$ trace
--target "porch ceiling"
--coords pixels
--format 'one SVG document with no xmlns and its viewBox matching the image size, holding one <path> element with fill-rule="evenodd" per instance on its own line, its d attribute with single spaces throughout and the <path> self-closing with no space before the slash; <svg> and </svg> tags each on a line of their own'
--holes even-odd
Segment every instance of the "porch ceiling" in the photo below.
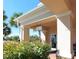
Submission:
<svg viewBox="0 0 79 59">
<path fill-rule="evenodd" d="M 65 2 L 65 0 L 41 0 L 41 2 L 43 2 L 48 9 L 56 14 L 65 12 L 69 10 Z"/>
</svg>

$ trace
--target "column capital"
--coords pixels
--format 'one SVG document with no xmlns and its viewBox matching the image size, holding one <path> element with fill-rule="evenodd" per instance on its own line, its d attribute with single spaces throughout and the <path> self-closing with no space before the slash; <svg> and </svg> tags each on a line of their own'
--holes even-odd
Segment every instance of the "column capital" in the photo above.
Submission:
<svg viewBox="0 0 79 59">
<path fill-rule="evenodd" d="M 63 13 L 57 14 L 56 13 L 57 18 L 60 18 L 66 16 L 70 16 L 72 14 L 70 10 Z"/>
</svg>

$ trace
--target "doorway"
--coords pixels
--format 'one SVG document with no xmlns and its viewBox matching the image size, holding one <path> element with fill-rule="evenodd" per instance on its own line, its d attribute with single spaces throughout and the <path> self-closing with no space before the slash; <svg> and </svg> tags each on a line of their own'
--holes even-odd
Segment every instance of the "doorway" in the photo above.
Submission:
<svg viewBox="0 0 79 59">
<path fill-rule="evenodd" d="M 57 35 L 55 34 L 51 34 L 50 37 L 51 42 L 51 46 L 52 48 L 56 48 L 57 46 Z"/>
</svg>

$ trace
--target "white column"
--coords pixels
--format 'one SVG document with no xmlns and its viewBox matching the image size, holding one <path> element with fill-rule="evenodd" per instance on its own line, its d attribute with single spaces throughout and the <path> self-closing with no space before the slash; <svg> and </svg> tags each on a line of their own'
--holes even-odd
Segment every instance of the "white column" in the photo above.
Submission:
<svg viewBox="0 0 79 59">
<path fill-rule="evenodd" d="M 25 26 L 21 26 L 20 29 L 21 33 L 20 31 L 20 37 L 21 35 L 20 39 L 21 37 L 20 41 L 27 41 L 25 42 L 29 41 L 29 29 L 24 27 Z"/>
<path fill-rule="evenodd" d="M 43 31 L 41 31 L 41 40 L 43 44 L 44 44 L 46 40 L 45 33 L 44 35 Z"/>
<path fill-rule="evenodd" d="M 70 22 L 70 16 L 68 15 L 60 17 L 57 19 L 57 48 L 59 52 L 59 54 L 58 55 L 62 57 L 70 58 L 71 59 L 72 58 L 71 51 L 71 35 Z"/>
</svg>

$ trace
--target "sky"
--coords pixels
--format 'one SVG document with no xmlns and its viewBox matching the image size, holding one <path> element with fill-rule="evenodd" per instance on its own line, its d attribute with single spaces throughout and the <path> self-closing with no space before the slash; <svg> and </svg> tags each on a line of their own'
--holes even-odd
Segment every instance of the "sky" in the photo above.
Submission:
<svg viewBox="0 0 79 59">
<path fill-rule="evenodd" d="M 7 18 L 6 22 L 9 23 L 10 19 L 10 18 L 15 12 L 19 13 L 20 12 L 25 13 L 32 9 L 36 7 L 39 2 L 39 0 L 3 0 L 3 9 L 5 10 L 5 14 L 6 14 L 8 18 Z M 19 28 L 11 27 L 12 31 L 13 32 L 9 35 L 11 36 L 15 36 L 20 34 L 20 32 Z M 37 35 L 37 32 L 33 32 L 33 30 L 31 30 L 30 33 L 30 35 L 34 35 L 32 34 Z"/>
</svg>

